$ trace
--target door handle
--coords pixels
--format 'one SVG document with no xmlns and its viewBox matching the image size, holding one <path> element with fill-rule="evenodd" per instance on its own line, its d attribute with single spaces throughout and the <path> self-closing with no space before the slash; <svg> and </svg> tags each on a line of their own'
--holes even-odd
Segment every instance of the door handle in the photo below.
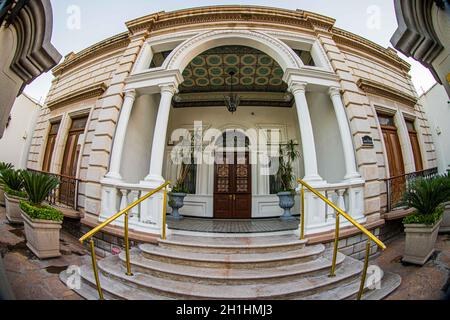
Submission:
<svg viewBox="0 0 450 320">
<path fill-rule="evenodd" d="M 233 201 L 236 201 L 236 195 L 233 195 Z"/>
</svg>

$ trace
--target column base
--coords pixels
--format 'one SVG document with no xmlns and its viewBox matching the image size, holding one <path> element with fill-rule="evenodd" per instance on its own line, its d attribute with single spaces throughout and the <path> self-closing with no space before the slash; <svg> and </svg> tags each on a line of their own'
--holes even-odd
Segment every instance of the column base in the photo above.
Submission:
<svg viewBox="0 0 450 320">
<path fill-rule="evenodd" d="M 304 181 L 313 187 L 317 188 L 319 187 L 323 187 L 327 185 L 327 181 L 323 180 L 323 178 L 318 175 L 311 175 L 309 176 L 305 176 L 302 180 Z"/>
<path fill-rule="evenodd" d="M 113 172 L 109 172 L 105 175 L 104 180 L 109 181 L 122 181 L 123 179 L 120 173 Z"/>
<path fill-rule="evenodd" d="M 151 188 L 156 188 L 160 186 L 165 183 L 165 179 L 161 176 L 155 175 L 148 175 L 145 179 L 140 182 L 140 185 Z"/>
<path fill-rule="evenodd" d="M 364 181 L 361 176 L 358 172 L 355 172 L 347 174 L 344 176 L 344 180 L 351 181 L 362 181 L 362 182 Z"/>
</svg>

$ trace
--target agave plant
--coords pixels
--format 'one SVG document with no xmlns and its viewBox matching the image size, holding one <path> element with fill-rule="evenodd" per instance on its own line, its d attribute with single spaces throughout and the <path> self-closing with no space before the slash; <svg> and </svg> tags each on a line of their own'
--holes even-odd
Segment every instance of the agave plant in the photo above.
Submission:
<svg viewBox="0 0 450 320">
<path fill-rule="evenodd" d="M 4 184 L 4 181 L 3 183 L 1 172 L 8 169 L 12 169 L 15 167 L 10 163 L 0 162 L 0 184 Z"/>
<path fill-rule="evenodd" d="M 14 167 L 14 165 L 10 163 L 0 162 L 0 172 L 7 169 L 13 169 Z"/>
<path fill-rule="evenodd" d="M 23 185 L 28 195 L 29 203 L 34 206 L 41 207 L 43 203 L 48 196 L 53 190 L 57 188 L 60 182 L 56 177 L 27 171 L 22 172 L 23 180 Z"/>
<path fill-rule="evenodd" d="M 0 172 L 1 179 L 5 186 L 11 190 L 16 192 L 20 192 L 22 190 L 23 184 L 22 171 L 20 170 L 6 169 Z"/>
<path fill-rule="evenodd" d="M 409 207 L 416 208 L 418 215 L 433 215 L 443 203 L 450 201 L 450 176 L 439 176 L 431 179 L 425 179 L 421 178 L 414 181 L 408 186 L 403 198 L 403 203 Z"/>
</svg>

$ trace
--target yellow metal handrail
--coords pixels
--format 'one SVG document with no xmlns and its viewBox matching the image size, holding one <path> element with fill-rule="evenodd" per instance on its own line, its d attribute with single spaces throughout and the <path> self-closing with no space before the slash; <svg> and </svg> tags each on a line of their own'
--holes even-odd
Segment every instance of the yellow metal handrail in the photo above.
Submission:
<svg viewBox="0 0 450 320">
<path fill-rule="evenodd" d="M 366 247 L 366 251 L 364 265 L 361 282 L 357 298 L 359 301 L 363 295 L 368 266 L 368 261 L 370 253 L 370 245 L 372 241 L 383 250 L 386 250 L 386 245 L 364 227 L 356 221 L 347 213 L 338 207 L 318 191 L 302 180 L 298 179 L 298 183 L 301 184 L 301 211 L 300 234 L 301 241 L 305 239 L 305 188 L 306 188 L 334 209 L 336 213 L 335 237 L 331 270 L 329 277 L 335 277 L 336 264 L 338 247 L 340 228 L 340 217 L 341 215 L 364 234 L 368 237 Z"/>
<path fill-rule="evenodd" d="M 97 288 L 100 300 L 103 300 L 103 294 L 99 279 L 98 270 L 95 252 L 95 244 L 92 237 L 103 229 L 123 215 L 125 215 L 124 220 L 124 238 L 127 270 L 126 275 L 129 276 L 133 276 L 131 269 L 130 255 L 128 222 L 129 218 L 129 211 L 158 192 L 164 189 L 162 227 L 162 239 L 166 240 L 166 222 L 167 188 L 170 184 L 170 180 L 162 185 L 148 193 L 105 221 L 84 235 L 79 240 L 82 244 L 88 239 L 90 239 L 90 244 L 92 264 Z"/>
</svg>

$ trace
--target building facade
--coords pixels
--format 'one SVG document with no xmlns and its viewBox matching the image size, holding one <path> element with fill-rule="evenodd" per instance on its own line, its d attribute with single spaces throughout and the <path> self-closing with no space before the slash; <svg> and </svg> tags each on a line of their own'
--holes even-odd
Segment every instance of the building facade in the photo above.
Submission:
<svg viewBox="0 0 450 320">
<path fill-rule="evenodd" d="M 385 179 L 437 167 L 436 156 L 429 126 L 417 101 L 417 95 L 408 74 L 410 66 L 391 49 L 386 49 L 368 40 L 334 26 L 334 19 L 309 12 L 260 7 L 217 6 L 153 14 L 127 22 L 127 31 L 96 44 L 78 53 L 70 53 L 53 71 L 55 78 L 35 130 L 28 162 L 29 169 L 51 172 L 80 179 L 76 197 L 77 209 L 83 213 L 82 223 L 93 227 L 165 181 L 175 181 L 187 157 L 191 162 L 188 173 L 189 194 L 181 211 L 184 216 L 227 219 L 279 217 L 283 211 L 279 208 L 273 169 L 280 147 L 292 141 L 300 155 L 294 166 L 294 174 L 319 190 L 369 229 L 381 227 L 388 208 L 389 187 Z M 131 235 L 156 235 L 161 233 L 163 196 L 159 193 L 133 210 L 130 220 Z M 306 192 L 306 231 L 308 236 L 325 235 L 334 229 L 334 216 L 319 199 Z M 239 106 L 233 114 L 226 109 L 225 97 L 230 96 L 239 96 Z M 300 212 L 298 197 L 294 212 Z"/>
<path fill-rule="evenodd" d="M 3 136 L 0 139 L 0 162 L 11 163 L 18 169 L 26 169 L 27 167 L 29 150 L 33 136 L 34 127 L 36 123 L 40 110 L 42 106 L 36 101 L 32 99 L 25 94 L 21 94 L 16 100 L 11 111 Z"/>
</svg>

